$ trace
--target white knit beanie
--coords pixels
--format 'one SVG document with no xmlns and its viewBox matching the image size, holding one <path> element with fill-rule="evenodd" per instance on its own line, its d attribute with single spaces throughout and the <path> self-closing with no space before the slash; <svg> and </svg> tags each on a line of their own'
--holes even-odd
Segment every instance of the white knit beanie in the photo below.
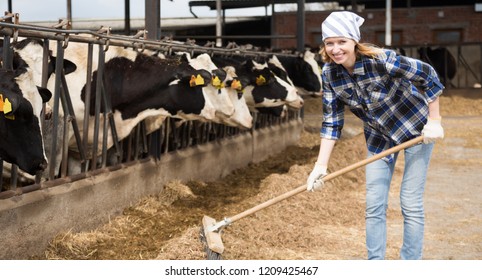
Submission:
<svg viewBox="0 0 482 280">
<path fill-rule="evenodd" d="M 323 42 L 326 38 L 335 37 L 344 37 L 352 39 L 359 43 L 361 37 L 359 28 L 363 23 L 365 19 L 352 12 L 346 11 L 340 11 L 338 12 L 333 12 L 325 19 L 321 25 L 322 34 L 322 38 Z"/>
</svg>

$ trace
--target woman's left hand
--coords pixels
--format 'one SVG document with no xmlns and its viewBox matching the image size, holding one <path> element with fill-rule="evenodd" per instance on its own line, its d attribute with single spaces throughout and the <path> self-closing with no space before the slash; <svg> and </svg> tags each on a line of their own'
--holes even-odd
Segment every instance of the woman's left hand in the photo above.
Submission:
<svg viewBox="0 0 482 280">
<path fill-rule="evenodd" d="M 434 143 L 435 141 L 440 140 L 444 138 L 444 130 L 441 124 L 441 118 L 437 119 L 434 119 L 429 117 L 427 122 L 424 127 L 422 131 L 422 135 L 424 136 L 424 141 L 422 141 L 426 144 L 430 143 Z"/>
</svg>

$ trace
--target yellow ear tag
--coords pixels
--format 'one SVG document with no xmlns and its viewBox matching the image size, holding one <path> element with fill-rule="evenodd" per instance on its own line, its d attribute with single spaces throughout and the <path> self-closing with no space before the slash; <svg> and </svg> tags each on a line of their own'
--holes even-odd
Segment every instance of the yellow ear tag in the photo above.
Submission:
<svg viewBox="0 0 482 280">
<path fill-rule="evenodd" d="M 221 89 L 223 87 L 223 83 L 222 82 L 219 78 L 220 77 L 216 76 L 212 79 L 212 85 L 218 89 Z"/>
<path fill-rule="evenodd" d="M 0 94 L 0 112 L 3 112 L 4 103 L 3 100 L 3 96 L 4 95 Z"/>
<path fill-rule="evenodd" d="M 190 82 L 190 87 L 195 87 L 196 85 L 196 77 L 193 75 L 192 74 L 189 84 Z"/>
<path fill-rule="evenodd" d="M 238 80 L 233 80 L 233 82 L 231 84 L 231 88 L 239 91 L 242 90 L 242 85 L 240 81 Z"/>
<path fill-rule="evenodd" d="M 263 75 L 261 75 L 257 77 L 256 80 L 256 84 L 259 86 L 266 84 L 266 80 Z"/>
<path fill-rule="evenodd" d="M 205 82 L 201 75 L 199 74 L 198 74 L 195 80 L 196 85 L 204 85 L 205 83 Z"/>
<path fill-rule="evenodd" d="M 3 99 L 3 97 L 0 93 L 0 112 L 2 111 L 6 114 L 12 111 L 12 105 L 10 101 L 9 101 L 7 97 L 4 102 Z M 5 116 L 5 118 L 12 120 L 15 120 L 15 116 L 13 115 L 10 116 L 6 115 Z"/>
<path fill-rule="evenodd" d="M 7 97 L 4 102 L 3 107 L 4 114 L 6 114 L 12 111 L 12 105 L 8 99 Z"/>
<path fill-rule="evenodd" d="M 190 85 L 192 87 L 194 87 L 198 85 L 204 85 L 204 80 L 200 74 L 198 74 L 197 77 L 193 75 L 191 76 Z"/>
</svg>

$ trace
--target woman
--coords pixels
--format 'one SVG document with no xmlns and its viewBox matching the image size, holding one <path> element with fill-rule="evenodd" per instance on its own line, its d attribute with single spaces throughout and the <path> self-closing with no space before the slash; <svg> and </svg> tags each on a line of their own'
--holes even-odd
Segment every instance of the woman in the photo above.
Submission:
<svg viewBox="0 0 482 280">
<path fill-rule="evenodd" d="M 322 177 L 326 175 L 329 160 L 336 141 L 340 136 L 344 121 L 344 111 L 345 105 L 364 122 L 364 131 L 369 157 L 422 134 L 424 138 L 423 144 L 413 146 L 404 150 L 405 164 L 403 179 L 401 184 L 400 197 L 404 226 L 403 245 L 400 252 L 400 259 L 422 259 L 424 219 L 423 194 L 429 162 L 435 140 L 444 138 L 439 109 L 439 95 L 443 92 L 443 87 L 434 69 L 429 65 L 419 60 L 399 55 L 394 52 L 360 42 L 360 27 L 365 19 L 349 11 L 332 12 L 321 25 L 324 45 L 320 52 L 325 63 L 322 73 L 323 87 L 323 119 L 321 131 L 321 143 L 317 161 L 307 181 L 307 191 L 313 191 L 323 186 Z M 386 213 L 389 189 L 398 153 L 366 165 L 366 245 L 369 259 L 384 259 L 386 248 Z"/>
</svg>

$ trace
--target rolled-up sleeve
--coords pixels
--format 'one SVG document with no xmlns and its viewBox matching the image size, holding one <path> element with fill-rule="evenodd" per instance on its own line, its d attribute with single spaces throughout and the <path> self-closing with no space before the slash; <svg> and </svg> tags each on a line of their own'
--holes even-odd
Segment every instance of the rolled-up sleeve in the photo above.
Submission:
<svg viewBox="0 0 482 280">
<path fill-rule="evenodd" d="M 392 51 L 386 51 L 387 59 L 386 64 L 387 70 L 391 76 L 405 77 L 410 80 L 415 87 L 425 94 L 427 101 L 431 102 L 437 98 L 438 96 L 442 94 L 444 87 L 439 78 L 434 68 L 429 64 L 417 59 L 399 55 Z"/>
<path fill-rule="evenodd" d="M 319 135 L 323 138 L 335 140 L 339 139 L 341 136 L 341 131 L 343 127 L 344 123 L 344 104 L 337 99 L 335 93 L 331 87 L 329 83 L 324 76 L 322 76 L 323 82 L 323 118 L 321 130 Z"/>
</svg>

